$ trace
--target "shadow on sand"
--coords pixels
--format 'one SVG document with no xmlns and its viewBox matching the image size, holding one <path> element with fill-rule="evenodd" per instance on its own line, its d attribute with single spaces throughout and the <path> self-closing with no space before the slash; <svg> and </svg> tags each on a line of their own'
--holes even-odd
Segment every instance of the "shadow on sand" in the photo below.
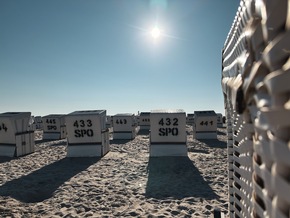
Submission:
<svg viewBox="0 0 290 218">
<path fill-rule="evenodd" d="M 51 146 L 66 146 L 67 144 L 67 140 L 59 140 L 61 141 L 57 141 L 57 142 L 50 145 Z"/>
<path fill-rule="evenodd" d="M 199 171 L 193 164 L 191 160 L 187 157 L 149 157 L 148 170 L 149 172 L 145 196 L 151 198 L 162 199 L 170 197 L 177 199 L 181 199 L 187 197 L 198 197 L 208 199 L 217 199 L 218 197 L 201 175 Z"/>
<path fill-rule="evenodd" d="M 209 154 L 209 151 L 202 149 L 197 149 L 193 147 L 188 147 L 188 152 L 196 153 Z"/>
<path fill-rule="evenodd" d="M 137 134 L 138 135 L 149 135 L 150 131 L 151 130 L 147 130 L 143 129 L 144 130 L 139 130 Z"/>
<path fill-rule="evenodd" d="M 218 140 L 219 139 L 199 139 L 197 140 L 203 143 L 204 143 L 210 147 L 215 148 L 227 148 L 227 142 Z"/>
<path fill-rule="evenodd" d="M 111 141 L 110 139 L 110 144 L 125 144 L 135 139 L 112 139 Z"/>
<path fill-rule="evenodd" d="M 18 158 L 16 157 L 12 157 L 0 156 L 0 163 L 3 163 L 8 162 L 12 160 Z"/>
<path fill-rule="evenodd" d="M 228 135 L 226 134 L 228 133 L 224 132 L 217 130 L 217 135 Z"/>
<path fill-rule="evenodd" d="M 67 143 L 66 139 L 41 139 L 39 140 L 35 140 L 35 145 L 37 145 L 43 143 L 49 142 L 53 142 L 54 144 L 51 145 L 65 145 Z"/>
<path fill-rule="evenodd" d="M 80 172 L 86 169 L 91 165 L 94 164 L 100 160 L 100 158 L 65 158 L 55 162 L 42 168 L 27 175 L 14 180 L 8 182 L 1 186 L 0 187 L 0 196 L 9 196 L 22 202 L 29 203 L 33 203 L 40 202 L 53 196 L 54 191 L 63 184 L 71 178 Z"/>
</svg>

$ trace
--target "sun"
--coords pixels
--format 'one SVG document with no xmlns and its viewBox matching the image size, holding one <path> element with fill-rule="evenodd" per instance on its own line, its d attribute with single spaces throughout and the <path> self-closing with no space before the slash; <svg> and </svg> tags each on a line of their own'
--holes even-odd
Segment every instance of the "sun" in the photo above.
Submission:
<svg viewBox="0 0 290 218">
<path fill-rule="evenodd" d="M 161 35 L 161 31 L 158 27 L 154 27 L 151 31 L 151 35 L 153 39 L 158 39 Z"/>
</svg>

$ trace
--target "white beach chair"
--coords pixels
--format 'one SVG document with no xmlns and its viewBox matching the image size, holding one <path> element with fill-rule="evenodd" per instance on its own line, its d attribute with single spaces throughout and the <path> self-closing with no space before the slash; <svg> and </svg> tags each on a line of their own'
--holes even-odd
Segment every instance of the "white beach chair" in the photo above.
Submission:
<svg viewBox="0 0 290 218">
<path fill-rule="evenodd" d="M 29 125 L 29 121 L 31 118 L 31 112 L 8 112 L 0 114 L 0 156 L 16 157 L 25 155 L 34 152 L 35 141 L 34 140 L 34 132 Z"/>
</svg>

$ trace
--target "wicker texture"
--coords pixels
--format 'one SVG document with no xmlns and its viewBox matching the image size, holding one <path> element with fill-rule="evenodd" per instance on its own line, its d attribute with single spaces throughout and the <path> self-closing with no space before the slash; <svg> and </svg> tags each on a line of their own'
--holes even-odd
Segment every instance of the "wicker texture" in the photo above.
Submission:
<svg viewBox="0 0 290 218">
<path fill-rule="evenodd" d="M 230 217 L 290 217 L 290 57 L 290 0 L 242 0 L 231 29 L 225 43 L 222 55 L 222 87 L 224 92 L 228 134 L 229 174 L 229 205 Z"/>
</svg>

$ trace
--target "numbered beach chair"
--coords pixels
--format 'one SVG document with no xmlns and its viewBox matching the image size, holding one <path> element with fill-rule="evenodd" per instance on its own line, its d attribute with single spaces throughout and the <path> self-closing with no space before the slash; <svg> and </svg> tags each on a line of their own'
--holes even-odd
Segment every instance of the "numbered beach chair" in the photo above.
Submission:
<svg viewBox="0 0 290 218">
<path fill-rule="evenodd" d="M 186 123 L 186 113 L 182 110 L 152 110 L 150 114 L 150 129 L 151 127 L 150 136 L 150 157 L 167 156 L 187 156 L 187 146 Z"/>
<path fill-rule="evenodd" d="M 106 110 L 88 110 L 84 111 L 76 111 L 69 114 L 65 116 L 65 120 L 67 129 L 67 157 L 101 157 L 108 153 L 110 149 L 109 144 L 109 130 L 106 126 Z"/>
<path fill-rule="evenodd" d="M 195 111 L 194 114 L 195 119 L 194 120 L 194 124 L 193 129 L 195 138 L 198 139 L 217 139 L 217 115 L 214 110 L 211 110 L 207 111 Z"/>
<path fill-rule="evenodd" d="M 129 139 L 127 140 L 133 139 L 136 137 L 137 131 L 137 124 L 136 119 L 134 114 L 130 113 L 126 113 L 124 114 L 117 114 L 113 116 L 113 139 Z"/>
<path fill-rule="evenodd" d="M 65 115 L 63 114 L 52 114 L 42 117 L 43 131 L 43 139 L 46 140 L 55 140 L 64 139 L 66 138 L 66 134 Z"/>
<path fill-rule="evenodd" d="M 141 112 L 139 116 L 139 124 L 141 132 L 143 130 L 150 130 L 150 112 Z"/>
</svg>

